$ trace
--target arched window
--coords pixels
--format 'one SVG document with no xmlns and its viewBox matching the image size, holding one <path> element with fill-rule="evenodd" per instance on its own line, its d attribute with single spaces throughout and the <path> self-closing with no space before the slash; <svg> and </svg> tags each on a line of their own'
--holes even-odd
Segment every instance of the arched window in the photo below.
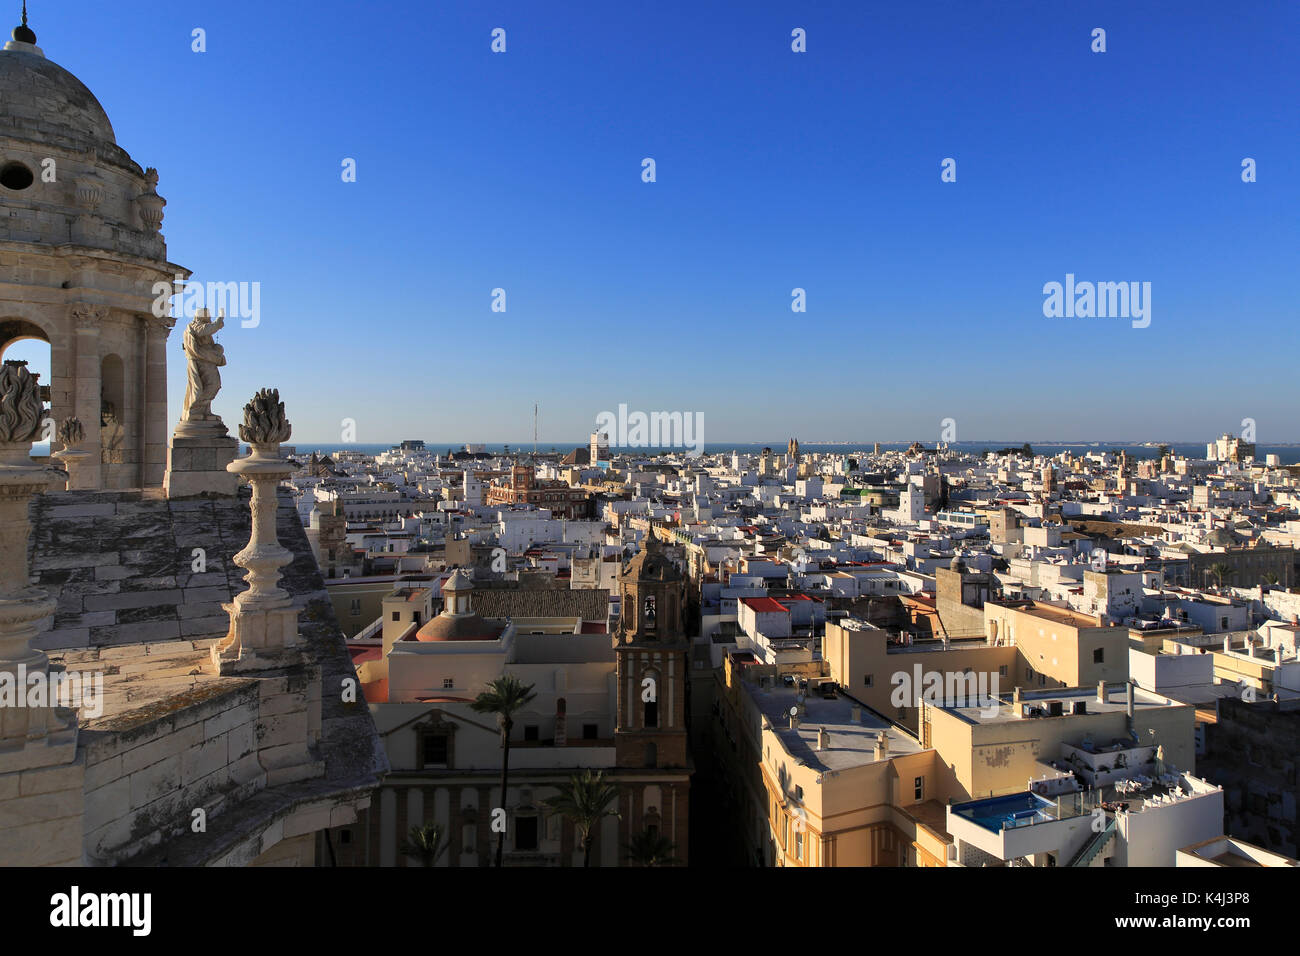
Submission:
<svg viewBox="0 0 1300 956">
<path fill-rule="evenodd" d="M 39 327 L 20 319 L 0 320 L 0 361 L 26 361 L 28 373 L 39 376 L 38 382 L 42 401 L 51 403 L 52 365 L 52 350 L 46 335 Z M 71 409 L 50 409 L 53 414 L 60 418 L 73 414 Z M 41 454 L 49 453 L 42 449 Z"/>
<path fill-rule="evenodd" d="M 125 395 L 123 362 L 117 355 L 110 354 L 103 358 L 101 366 L 101 460 L 105 465 L 124 462 L 123 453 L 126 419 L 124 404 Z"/>
</svg>

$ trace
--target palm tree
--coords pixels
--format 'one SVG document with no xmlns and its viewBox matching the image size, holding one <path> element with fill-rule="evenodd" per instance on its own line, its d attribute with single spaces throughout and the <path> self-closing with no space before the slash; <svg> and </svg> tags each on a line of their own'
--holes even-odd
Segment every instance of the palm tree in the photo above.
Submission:
<svg viewBox="0 0 1300 956">
<path fill-rule="evenodd" d="M 471 705 L 476 712 L 496 714 L 500 729 L 503 752 L 501 783 L 501 798 L 503 809 L 506 803 L 510 741 L 514 714 L 534 698 L 533 685 L 525 685 L 514 675 L 506 675 L 488 683 L 485 691 L 479 694 Z M 503 865 L 503 857 L 505 833 L 504 828 L 499 832 L 494 865 L 499 868 Z"/>
<path fill-rule="evenodd" d="M 548 806 L 571 820 L 577 833 L 584 852 L 583 867 L 589 867 L 595 827 L 607 815 L 619 816 L 611 807 L 618 796 L 618 789 L 616 785 L 606 780 L 602 771 L 587 769 L 580 774 L 574 773 L 561 788 L 558 795 L 545 801 Z"/>
<path fill-rule="evenodd" d="M 629 860 L 632 864 L 648 867 L 676 865 L 678 861 L 672 856 L 675 845 L 665 837 L 656 832 L 647 830 L 635 835 L 625 847 Z"/>
<path fill-rule="evenodd" d="M 1216 577 L 1217 585 L 1221 590 L 1224 578 L 1233 574 L 1233 570 L 1231 566 L 1224 562 L 1217 562 L 1210 565 L 1208 569 Z"/>
<path fill-rule="evenodd" d="M 432 867 L 438 859 L 448 848 L 443 839 L 444 834 L 442 824 L 430 823 L 422 826 L 412 826 L 407 840 L 400 849 L 403 856 L 420 859 L 424 867 Z"/>
</svg>

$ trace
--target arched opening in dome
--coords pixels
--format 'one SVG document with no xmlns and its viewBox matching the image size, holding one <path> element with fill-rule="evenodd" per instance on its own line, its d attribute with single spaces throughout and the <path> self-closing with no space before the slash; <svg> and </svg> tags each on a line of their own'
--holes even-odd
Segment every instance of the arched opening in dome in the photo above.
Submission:
<svg viewBox="0 0 1300 956">
<path fill-rule="evenodd" d="M 39 376 L 38 381 L 42 399 L 48 408 L 50 402 L 52 371 L 52 348 L 42 329 L 21 319 L 0 320 L 0 362 L 9 360 L 26 361 L 28 372 Z M 32 454 L 38 456 L 48 455 L 50 451 L 50 442 L 39 441 L 32 444 Z"/>
<path fill-rule="evenodd" d="M 120 357 L 114 354 L 104 356 L 101 366 L 101 459 L 104 464 L 121 463 L 122 457 L 125 417 L 124 412 L 125 380 L 123 363 Z"/>
</svg>

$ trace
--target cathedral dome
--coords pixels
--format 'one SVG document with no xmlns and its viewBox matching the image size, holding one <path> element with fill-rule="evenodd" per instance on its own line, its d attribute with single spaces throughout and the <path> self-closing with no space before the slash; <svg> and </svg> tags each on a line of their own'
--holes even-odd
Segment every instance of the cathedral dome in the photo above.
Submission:
<svg viewBox="0 0 1300 956">
<path fill-rule="evenodd" d="M 5 105 L 0 117 L 0 137 L 36 142 L 80 150 L 90 146 L 116 146 L 116 138 L 106 112 L 88 88 L 70 72 L 44 57 L 33 44 L 9 42 L 0 53 L 0 101 Z"/>
</svg>

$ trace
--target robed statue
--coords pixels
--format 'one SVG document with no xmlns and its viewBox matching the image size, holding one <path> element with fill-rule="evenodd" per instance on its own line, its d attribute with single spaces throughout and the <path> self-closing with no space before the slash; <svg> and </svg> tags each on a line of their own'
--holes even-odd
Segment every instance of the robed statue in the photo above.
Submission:
<svg viewBox="0 0 1300 956">
<path fill-rule="evenodd" d="M 224 327 L 224 314 L 212 321 L 208 309 L 199 309 L 184 331 L 183 348 L 188 360 L 188 381 L 181 421 L 186 422 L 221 421 L 211 410 L 211 403 L 220 390 L 221 382 L 218 369 L 226 364 L 224 348 L 214 340 L 214 335 Z"/>
</svg>

